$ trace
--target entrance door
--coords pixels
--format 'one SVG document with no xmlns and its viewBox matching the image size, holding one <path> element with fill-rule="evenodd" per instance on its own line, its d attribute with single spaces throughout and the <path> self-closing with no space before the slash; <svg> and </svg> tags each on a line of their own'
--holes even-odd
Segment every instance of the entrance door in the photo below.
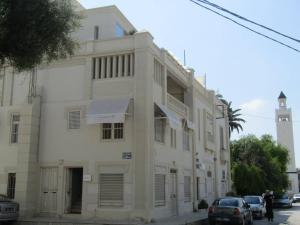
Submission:
<svg viewBox="0 0 300 225">
<path fill-rule="evenodd" d="M 170 172 L 170 184 L 171 188 L 170 192 L 171 208 L 172 215 L 175 216 L 178 214 L 177 205 L 177 173 L 176 169 L 171 169 Z"/>
<path fill-rule="evenodd" d="M 65 213 L 81 213 L 82 203 L 82 186 L 83 172 L 83 168 L 68 168 L 66 172 L 66 183 L 65 204 Z"/>
<path fill-rule="evenodd" d="M 40 207 L 40 212 L 45 213 L 56 213 L 57 207 L 57 200 L 58 182 L 57 178 L 58 170 L 56 167 L 50 167 L 48 168 L 41 168 L 41 193 L 40 200 L 41 204 Z"/>
</svg>

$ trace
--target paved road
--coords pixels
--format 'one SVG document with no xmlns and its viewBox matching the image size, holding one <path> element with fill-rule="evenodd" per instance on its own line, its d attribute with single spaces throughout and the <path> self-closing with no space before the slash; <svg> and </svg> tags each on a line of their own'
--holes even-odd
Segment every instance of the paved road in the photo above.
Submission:
<svg viewBox="0 0 300 225">
<path fill-rule="evenodd" d="M 267 224 L 274 225 L 300 225 L 300 203 L 294 203 L 292 208 L 286 209 L 278 209 L 274 210 L 274 220 L 272 223 L 267 221 L 267 219 L 265 218 L 261 220 L 254 220 L 254 225 L 269 225 Z"/>
</svg>

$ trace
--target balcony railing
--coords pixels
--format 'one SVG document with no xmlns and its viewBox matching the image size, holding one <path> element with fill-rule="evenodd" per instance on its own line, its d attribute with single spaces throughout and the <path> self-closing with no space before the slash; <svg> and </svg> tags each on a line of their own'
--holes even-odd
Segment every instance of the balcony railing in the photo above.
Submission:
<svg viewBox="0 0 300 225">
<path fill-rule="evenodd" d="M 176 98 L 169 94 L 167 94 L 167 104 L 168 108 L 175 112 L 184 118 L 187 118 L 188 120 L 189 114 L 189 107 L 185 105 L 185 104 L 178 100 Z"/>
</svg>

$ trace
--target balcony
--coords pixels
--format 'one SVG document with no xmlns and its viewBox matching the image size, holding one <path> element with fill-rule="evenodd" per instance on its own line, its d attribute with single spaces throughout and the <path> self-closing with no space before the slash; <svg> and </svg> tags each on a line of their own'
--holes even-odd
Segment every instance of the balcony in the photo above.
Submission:
<svg viewBox="0 0 300 225">
<path fill-rule="evenodd" d="M 171 95 L 169 94 L 167 94 L 167 107 L 181 116 L 181 117 L 186 118 L 188 119 L 189 115 L 189 107 L 187 106 L 183 103 Z"/>
</svg>

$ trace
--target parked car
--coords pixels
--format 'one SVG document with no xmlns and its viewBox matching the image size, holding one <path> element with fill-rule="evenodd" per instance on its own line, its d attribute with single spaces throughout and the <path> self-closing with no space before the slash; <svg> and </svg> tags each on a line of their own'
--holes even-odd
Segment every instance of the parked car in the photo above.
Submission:
<svg viewBox="0 0 300 225">
<path fill-rule="evenodd" d="M 252 212 L 253 217 L 259 218 L 263 218 L 264 214 L 265 214 L 266 210 L 264 206 L 264 202 L 262 197 L 261 196 L 247 195 L 249 196 L 244 196 L 244 198 L 245 202 L 249 204 Z"/>
<path fill-rule="evenodd" d="M 296 193 L 298 194 L 294 194 L 293 197 L 293 201 L 294 203 L 299 202 L 300 202 L 300 193 Z"/>
<path fill-rule="evenodd" d="M 14 221 L 18 219 L 19 215 L 19 205 L 18 203 L 13 201 L 6 196 L 0 194 L 0 222 L 7 221 Z"/>
<path fill-rule="evenodd" d="M 292 200 L 293 202 L 292 197 L 291 199 L 287 193 L 285 193 L 281 195 L 275 195 L 275 197 L 273 203 L 273 207 L 275 208 L 288 207 L 288 208 L 292 207 Z"/>
<path fill-rule="evenodd" d="M 251 213 L 250 206 L 242 199 L 244 198 L 232 197 L 223 197 L 225 198 L 220 198 L 215 200 L 212 205 L 212 206 L 209 207 L 208 213 L 208 217 L 209 225 L 222 224 L 239 225 L 252 224 L 253 222 L 252 211 Z"/>
</svg>

